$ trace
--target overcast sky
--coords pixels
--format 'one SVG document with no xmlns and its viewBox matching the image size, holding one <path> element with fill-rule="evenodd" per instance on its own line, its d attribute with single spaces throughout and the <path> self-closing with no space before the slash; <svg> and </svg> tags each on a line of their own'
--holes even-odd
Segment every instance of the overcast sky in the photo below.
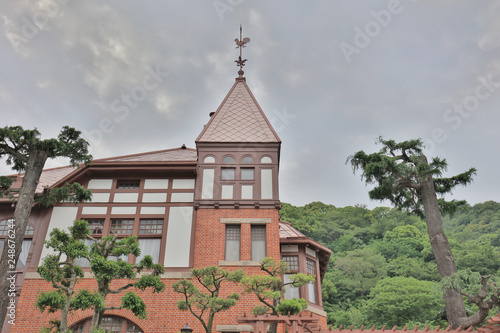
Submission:
<svg viewBox="0 0 500 333">
<path fill-rule="evenodd" d="M 479 170 L 474 182 L 466 189 L 455 191 L 454 198 L 467 200 L 472 204 L 489 200 L 500 201 L 500 130 L 500 1 L 428 0 L 352 1 L 263 1 L 229 0 L 167 1 L 17 0 L 0 2 L 0 14 L 3 28 L 0 42 L 0 126 L 13 125 L 39 129 L 45 137 L 55 137 L 63 125 L 69 125 L 82 130 L 91 144 L 94 157 L 99 158 L 179 147 L 183 144 L 195 148 L 194 140 L 231 87 L 237 74 L 235 38 L 239 37 L 239 25 L 243 24 L 243 36 L 252 40 L 244 50 L 246 82 L 281 138 L 280 200 L 298 205 L 319 201 L 340 206 L 363 204 L 373 207 L 381 204 L 369 200 L 366 187 L 345 163 L 347 156 L 359 150 L 376 151 L 375 139 L 380 136 L 397 140 L 423 138 L 428 144 L 428 155 L 446 157 L 451 175 L 475 166 Z M 2 160 L 0 174 L 12 173 Z M 65 161 L 56 161 L 46 166 L 58 166 Z"/>
</svg>

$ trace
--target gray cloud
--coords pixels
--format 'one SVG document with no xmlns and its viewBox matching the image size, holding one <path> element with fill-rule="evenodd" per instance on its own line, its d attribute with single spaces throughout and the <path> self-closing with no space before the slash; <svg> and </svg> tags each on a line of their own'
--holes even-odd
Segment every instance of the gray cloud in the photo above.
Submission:
<svg viewBox="0 0 500 333">
<path fill-rule="evenodd" d="M 97 158 L 187 145 L 193 147 L 195 138 L 234 82 L 237 52 L 233 40 L 241 23 L 251 41 L 245 49 L 247 83 L 282 138 L 281 199 L 298 205 L 317 200 L 341 206 L 358 204 L 378 205 L 369 201 L 366 188 L 344 163 L 347 156 L 360 149 L 375 151 L 374 139 L 380 135 L 400 140 L 419 137 L 434 141 L 432 153 L 449 159 L 451 174 L 475 166 L 479 171 L 476 181 L 465 191 L 459 190 L 454 194 L 473 203 L 499 199 L 495 186 L 500 180 L 495 163 L 500 152 L 498 134 L 500 91 L 494 90 L 466 117 L 451 122 L 449 110 L 473 94 L 483 76 L 497 72 L 500 25 L 497 20 L 500 8 L 497 4 L 450 0 L 437 3 L 429 1 L 400 1 L 400 12 L 391 15 L 390 22 L 376 29 L 377 19 L 397 1 L 321 1 L 310 3 L 217 0 L 184 2 L 128 1 L 21 0 L 0 4 L 4 38 L 0 38 L 0 60 L 4 66 L 0 74 L 0 125 L 21 125 L 27 128 L 38 127 L 45 137 L 55 136 L 63 125 L 72 125 L 84 131 L 92 143 L 92 152 Z M 369 43 L 354 53 L 349 64 L 340 46 L 343 42 L 356 46 L 357 32 L 369 30 Z M 444 141 L 432 138 L 437 128 L 447 137 Z M 11 173 L 2 164 L 0 174 Z M 151 71 L 164 73 L 155 79 Z M 48 166 L 59 165 L 65 161 L 55 161 Z"/>
</svg>

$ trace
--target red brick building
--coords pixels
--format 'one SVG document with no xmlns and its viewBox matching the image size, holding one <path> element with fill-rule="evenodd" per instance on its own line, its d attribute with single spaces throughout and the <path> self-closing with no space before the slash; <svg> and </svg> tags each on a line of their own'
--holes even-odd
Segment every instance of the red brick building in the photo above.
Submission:
<svg viewBox="0 0 500 333">
<path fill-rule="evenodd" d="M 39 190 L 46 186 L 55 187 L 68 182 L 78 182 L 93 192 L 93 201 L 75 205 L 63 203 L 51 208 L 34 207 L 30 220 L 17 270 L 19 295 L 15 325 L 4 325 L 4 332 L 39 332 L 40 328 L 58 315 L 42 314 L 33 306 L 40 290 L 51 290 L 50 286 L 36 274 L 36 268 L 49 250 L 42 245 L 53 228 L 67 228 L 76 219 L 87 219 L 96 238 L 110 234 L 138 235 L 142 255 L 149 254 L 166 268 L 162 278 L 167 287 L 162 294 L 140 293 L 147 305 L 148 320 L 140 320 L 127 311 L 109 311 L 105 324 L 109 332 L 177 332 L 187 323 L 197 332 L 203 332 L 201 325 L 190 313 L 177 310 L 176 303 L 181 297 L 172 291 L 171 284 L 183 278 L 190 278 L 190 268 L 217 265 L 230 270 L 242 268 L 249 274 L 260 274 L 259 261 L 266 256 L 286 260 L 292 273 L 299 272 L 311 273 L 317 277 L 316 283 L 287 291 L 287 297 L 301 297 L 309 301 L 308 311 L 319 317 L 321 325 L 326 328 L 326 313 L 322 310 L 321 283 L 331 253 L 327 248 L 307 237 L 279 218 L 280 201 L 278 180 L 281 142 L 247 85 L 244 77 L 240 75 L 219 107 L 196 140 L 196 149 L 183 147 L 159 151 L 94 160 L 93 165 L 74 169 L 66 167 L 45 170 L 40 178 Z M 244 295 L 235 307 L 216 316 L 214 332 L 245 332 L 250 330 L 249 325 L 239 325 L 235 319 L 259 303 L 254 295 Z M 80 311 L 71 315 L 69 320 L 74 332 L 88 332 L 92 311 Z M 0 202 L 0 237 L 6 238 L 7 220 L 14 214 L 10 201 L 4 200 Z M 88 272 L 77 286 L 92 288 L 96 284 Z M 227 284 L 224 292 L 242 291 L 237 287 Z M 108 299 L 108 303 L 119 302 L 117 297 Z M 129 263 L 138 260 L 133 256 L 128 256 Z M 17 187 L 23 178 L 18 175 Z"/>
</svg>

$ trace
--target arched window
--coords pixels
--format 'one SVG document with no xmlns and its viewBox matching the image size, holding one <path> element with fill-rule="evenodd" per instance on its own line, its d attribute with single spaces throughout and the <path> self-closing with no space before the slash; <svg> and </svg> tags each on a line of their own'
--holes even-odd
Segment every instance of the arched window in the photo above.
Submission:
<svg viewBox="0 0 500 333">
<path fill-rule="evenodd" d="M 261 163 L 268 164 L 268 163 L 272 163 L 272 159 L 268 156 L 263 156 L 261 159 Z"/>
<path fill-rule="evenodd" d="M 118 317 L 103 317 L 101 328 L 106 332 L 115 333 L 144 333 L 137 325 L 130 321 L 124 318 Z M 71 328 L 73 333 L 86 333 L 90 332 L 91 318 L 86 320 L 78 323 Z"/>
<path fill-rule="evenodd" d="M 212 156 L 206 156 L 204 159 L 204 163 L 215 163 L 215 158 Z"/>
<path fill-rule="evenodd" d="M 253 163 L 254 161 L 253 157 L 251 156 L 244 156 L 242 159 L 242 163 L 249 164 L 249 163 Z"/>
<path fill-rule="evenodd" d="M 234 158 L 231 156 L 227 156 L 223 158 L 223 163 L 230 164 L 234 164 L 235 162 Z"/>
<path fill-rule="evenodd" d="M 35 228 L 28 224 L 25 232 L 25 236 L 23 241 L 21 254 L 19 256 L 17 264 L 17 268 L 24 268 L 26 265 L 26 260 L 27 260 L 33 237 Z M 0 255 L 5 245 L 5 241 L 9 238 L 9 232 L 12 234 L 15 224 L 15 221 L 12 219 L 5 219 L 0 222 Z"/>
</svg>

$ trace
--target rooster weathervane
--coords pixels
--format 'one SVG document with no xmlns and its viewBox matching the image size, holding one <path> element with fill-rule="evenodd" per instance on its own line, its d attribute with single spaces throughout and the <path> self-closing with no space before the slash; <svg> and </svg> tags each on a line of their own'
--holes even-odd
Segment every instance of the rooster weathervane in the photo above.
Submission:
<svg viewBox="0 0 500 333">
<path fill-rule="evenodd" d="M 242 69 L 247 59 L 242 59 L 242 48 L 244 48 L 246 44 L 250 42 L 250 38 L 246 37 L 242 39 L 242 27 L 240 24 L 240 37 L 238 40 L 237 37 L 234 41 L 236 42 L 237 46 L 236 48 L 239 48 L 240 54 L 238 60 L 234 60 L 240 68 L 241 69 L 237 72 L 241 77 L 244 73 Z"/>
</svg>

